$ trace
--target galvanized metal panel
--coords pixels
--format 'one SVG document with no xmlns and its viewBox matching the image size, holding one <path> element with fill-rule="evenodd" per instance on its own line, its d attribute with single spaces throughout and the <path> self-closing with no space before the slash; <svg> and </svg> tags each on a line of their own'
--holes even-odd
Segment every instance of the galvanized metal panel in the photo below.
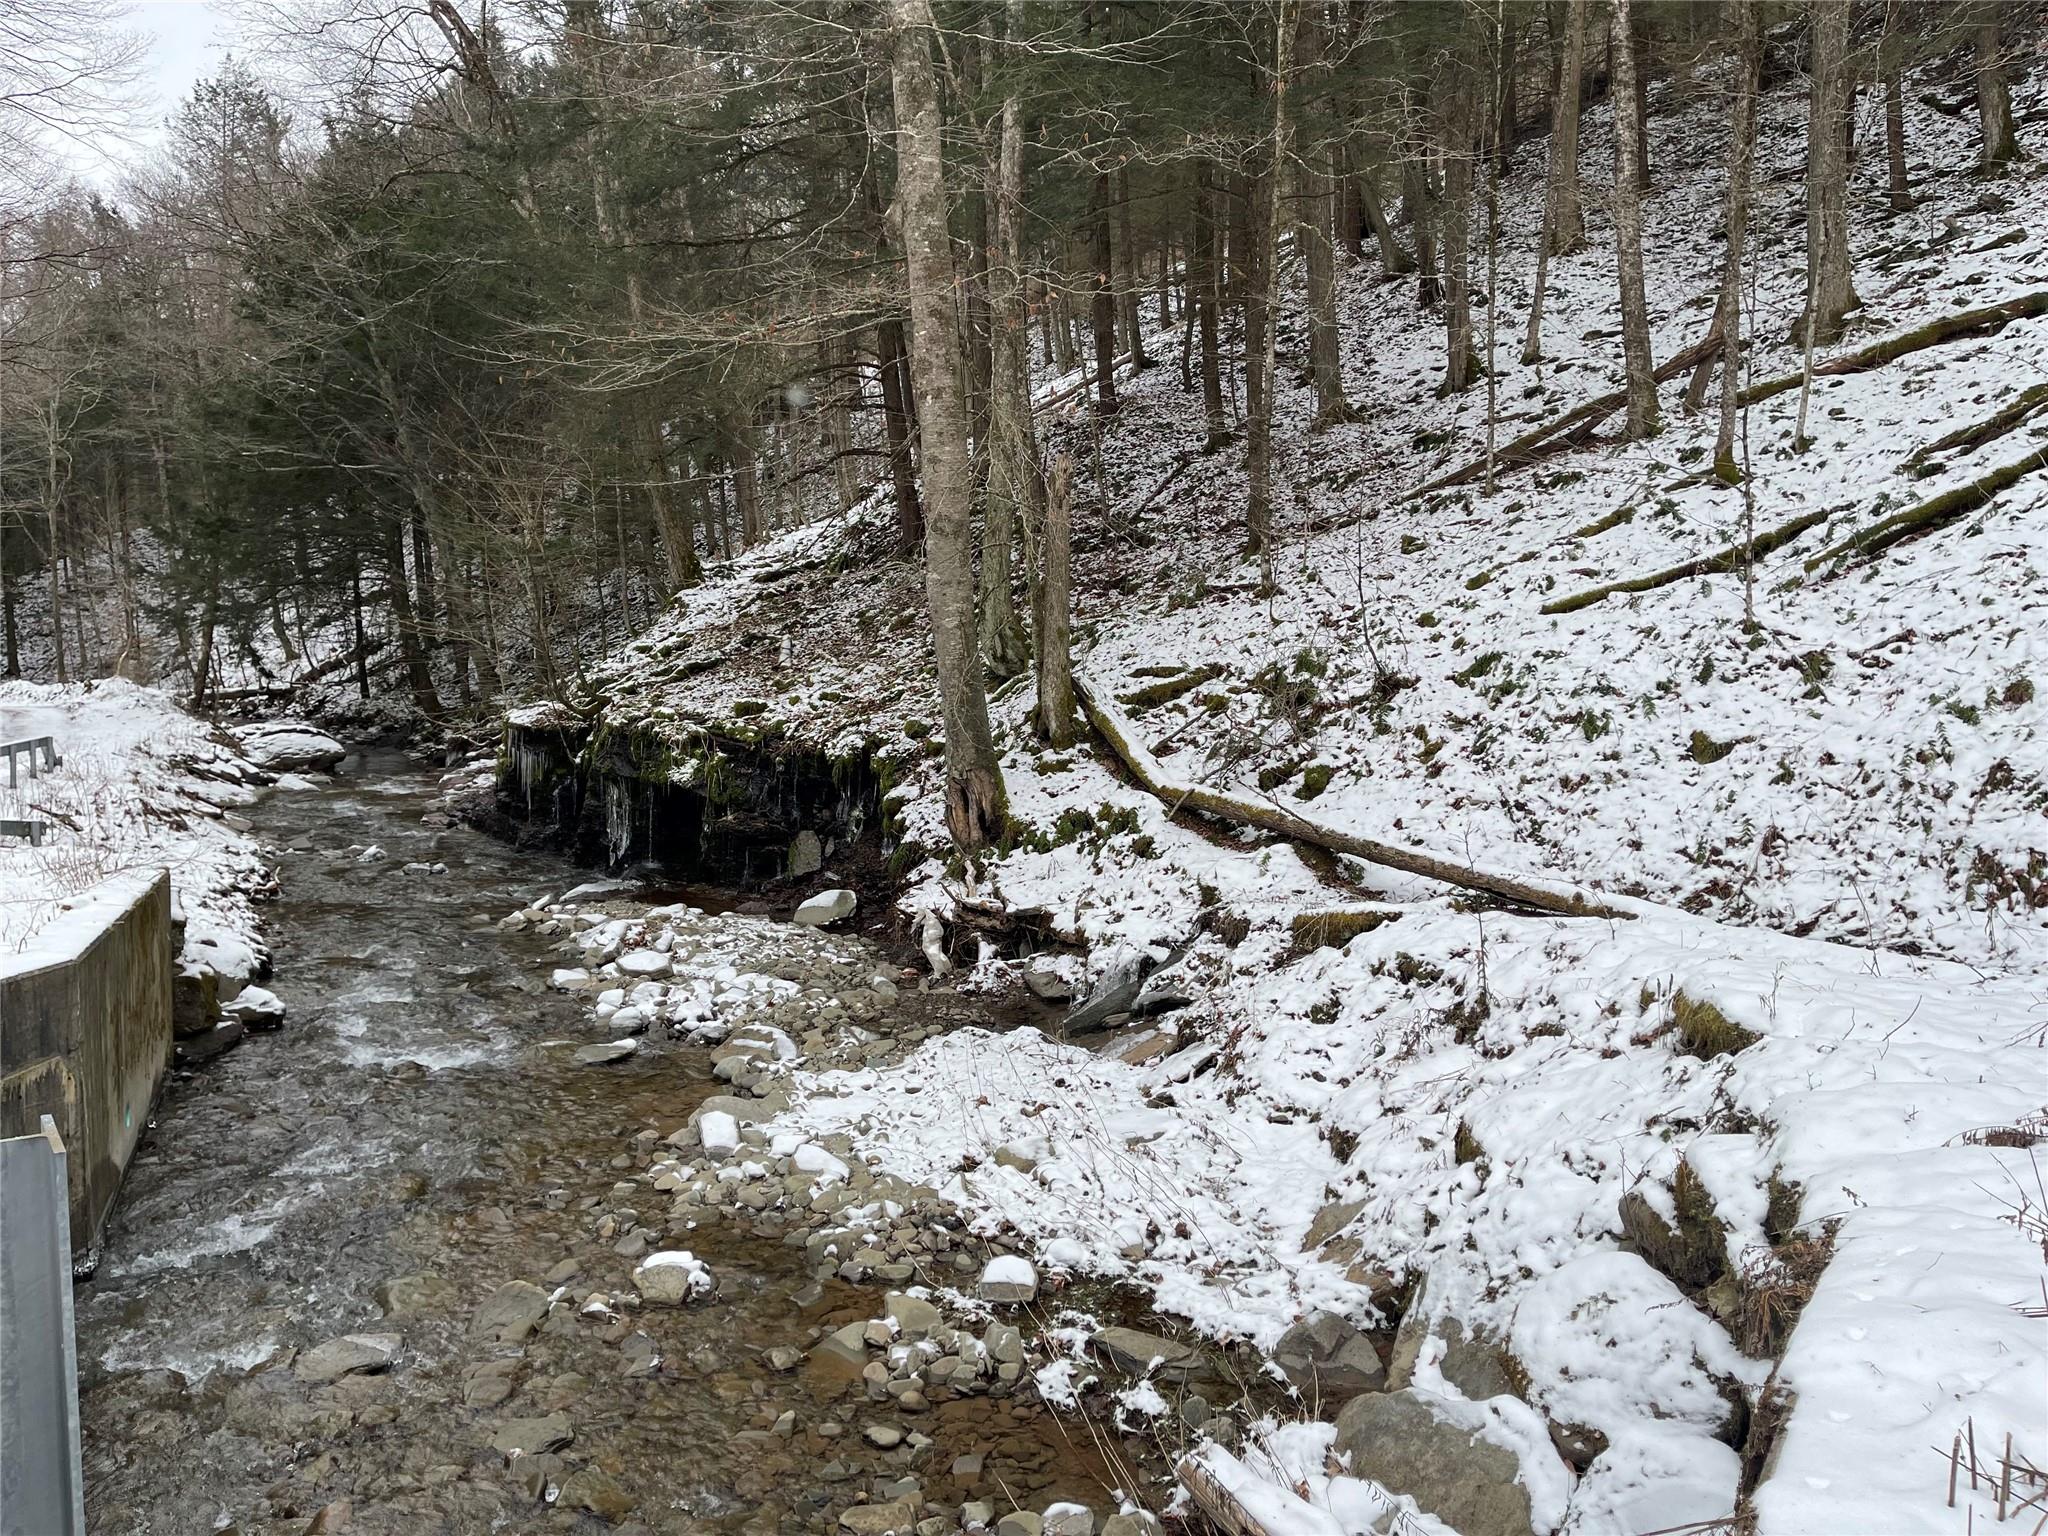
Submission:
<svg viewBox="0 0 2048 1536">
<path fill-rule="evenodd" d="M 53 1119 L 44 1116 L 41 1135 L 0 1140 L 0 1536 L 85 1536 L 72 1291 L 69 1192 L 65 1150 Z"/>
</svg>

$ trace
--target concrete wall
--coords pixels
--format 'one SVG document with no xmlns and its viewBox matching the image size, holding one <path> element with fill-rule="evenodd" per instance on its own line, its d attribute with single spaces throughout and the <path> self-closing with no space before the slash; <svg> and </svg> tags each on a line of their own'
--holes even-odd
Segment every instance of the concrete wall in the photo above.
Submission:
<svg viewBox="0 0 2048 1536">
<path fill-rule="evenodd" d="M 0 1137 L 35 1134 L 42 1114 L 54 1117 L 69 1154 L 73 1255 L 82 1258 L 92 1249 L 141 1133 L 171 1054 L 173 946 L 170 875 L 162 869 L 117 876 L 70 903 L 68 910 L 37 931 L 22 954 L 0 956 Z"/>
</svg>

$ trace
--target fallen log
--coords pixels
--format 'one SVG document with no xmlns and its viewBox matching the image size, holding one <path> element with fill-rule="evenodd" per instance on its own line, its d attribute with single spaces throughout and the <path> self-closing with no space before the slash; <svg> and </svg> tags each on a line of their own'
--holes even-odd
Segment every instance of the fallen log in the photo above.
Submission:
<svg viewBox="0 0 2048 1536">
<path fill-rule="evenodd" d="M 1491 459 L 1495 473 L 1527 464 L 1562 448 L 1584 443 L 1601 422 L 1626 406 L 1627 393 L 1624 388 L 1592 399 L 1498 447 Z M 1653 376 L 1657 384 L 1665 383 L 1718 352 L 1722 344 L 1718 332 L 1711 332 L 1658 367 Z M 1483 478 L 1489 462 L 1484 455 L 1425 484 L 1403 499 L 1411 499 Z"/>
<path fill-rule="evenodd" d="M 1917 449 L 1900 464 L 1900 473 L 1911 473 L 1926 465 L 1933 457 L 1960 449 L 1972 451 L 2007 434 L 2048 405 L 2048 384 L 2038 384 L 2023 391 L 2003 408 L 1984 420 L 1955 430 Z"/>
<path fill-rule="evenodd" d="M 2048 290 L 2024 295 L 1990 306 L 1952 314 L 1817 365 L 1812 371 L 1815 378 L 1844 376 L 1872 370 L 1911 353 L 1955 340 L 1995 333 L 2013 321 L 2048 314 Z M 1747 406 L 1799 387 L 1804 375 L 1800 370 L 1746 387 L 1738 396 L 1738 403 Z"/>
<path fill-rule="evenodd" d="M 1803 566 L 1809 574 L 1827 563 L 1875 554 L 1911 536 L 1947 524 L 1983 506 L 2026 475 L 2048 467 L 2048 447 L 2043 447 L 2019 460 L 1999 467 L 1978 479 L 1893 514 L 1807 559 Z"/>
<path fill-rule="evenodd" d="M 1219 1446 L 1211 1444 L 1181 1459 L 1175 1475 L 1206 1518 L 1230 1536 L 1344 1536 L 1344 1527 L 1331 1513 L 1314 1507 L 1288 1489 L 1261 1479 Z"/>
<path fill-rule="evenodd" d="M 1547 616 L 1582 610 L 1611 596 L 1645 592 L 1698 576 L 1739 570 L 1744 562 L 1770 554 L 1828 518 L 1839 508 L 1805 513 L 1742 542 L 1651 574 L 1620 580 L 1554 600 L 1543 605 L 1538 612 Z"/>
<path fill-rule="evenodd" d="M 1482 893 L 1524 907 L 1571 916 L 1629 917 L 1635 914 L 1611 905 L 1592 893 L 1570 885 L 1488 870 L 1446 859 L 1428 852 L 1353 835 L 1308 819 L 1281 806 L 1195 784 L 1173 782 L 1151 752 L 1137 741 L 1132 727 L 1081 678 L 1075 678 L 1075 691 L 1092 724 L 1148 793 L 1175 809 L 1189 809 L 1218 819 L 1252 827 L 1381 866 Z"/>
</svg>

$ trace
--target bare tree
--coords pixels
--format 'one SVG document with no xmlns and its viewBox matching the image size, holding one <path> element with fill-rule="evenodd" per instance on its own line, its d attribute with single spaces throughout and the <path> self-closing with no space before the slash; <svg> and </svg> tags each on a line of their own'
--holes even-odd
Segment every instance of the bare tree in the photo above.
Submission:
<svg viewBox="0 0 2048 1536">
<path fill-rule="evenodd" d="M 1985 171 L 1994 171 L 2020 158 L 2002 42 L 2002 5 L 1994 0 L 1977 0 L 1973 32 L 1976 92 L 1981 135 L 1978 165 Z"/>
<path fill-rule="evenodd" d="M 1642 163 L 1640 145 L 1645 131 L 1635 84 L 1635 51 L 1631 42 L 1631 0 L 1615 0 L 1612 14 L 1613 96 L 1616 125 L 1614 212 L 1627 398 L 1626 436 L 1636 441 L 1656 434 L 1659 422 L 1642 262 L 1642 203 L 1637 167 Z"/>
<path fill-rule="evenodd" d="M 920 413 L 926 505 L 926 582 L 944 732 L 947 824 L 956 844 L 973 851 L 998 838 L 1008 820 L 1005 794 L 991 732 L 977 636 L 971 517 L 972 471 L 968 447 L 969 425 L 953 296 L 956 277 L 950 235 L 950 200 L 944 178 L 942 118 L 931 50 L 936 31 L 928 0 L 890 0 L 889 27 L 898 147 L 897 195 L 909 278 L 912 374 Z"/>
<path fill-rule="evenodd" d="M 1847 201 L 1848 166 L 1844 122 L 1851 83 L 1847 60 L 1851 18 L 1850 0 L 1813 0 L 1806 184 L 1808 268 L 1806 305 L 1793 330 L 1792 337 L 1821 344 L 1837 340 L 1843 332 L 1847 314 L 1861 306 L 1853 285 L 1848 244 Z"/>
<path fill-rule="evenodd" d="M 1725 247 L 1718 321 L 1721 328 L 1719 418 L 1714 458 L 1714 472 L 1723 483 L 1736 484 L 1742 476 L 1735 457 L 1735 434 L 1743 340 L 1742 284 L 1755 155 L 1762 42 L 1758 0 L 1736 0 L 1736 18 L 1738 54 L 1728 164 Z"/>
</svg>

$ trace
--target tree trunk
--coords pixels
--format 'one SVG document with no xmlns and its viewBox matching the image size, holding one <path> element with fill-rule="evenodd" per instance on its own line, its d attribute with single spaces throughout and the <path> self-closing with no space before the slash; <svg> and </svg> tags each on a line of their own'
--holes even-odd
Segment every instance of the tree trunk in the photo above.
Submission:
<svg viewBox="0 0 2048 1536">
<path fill-rule="evenodd" d="M 982 849 L 1001 835 L 1007 820 L 1005 795 L 991 732 L 976 633 L 971 514 L 972 468 L 968 453 L 968 421 L 952 298 L 956 278 L 950 235 L 950 201 L 944 179 L 942 123 L 930 42 L 936 30 L 928 0 L 889 0 L 890 36 L 898 150 L 897 202 L 900 207 L 909 282 L 914 390 L 922 429 L 926 516 L 927 592 L 944 731 L 947 824 L 954 839 L 963 849 Z"/>
<path fill-rule="evenodd" d="M 1516 9 L 1503 4 L 1497 13 L 1500 30 L 1499 53 L 1501 74 L 1497 96 L 1497 109 L 1493 131 L 1494 145 L 1494 169 L 1497 176 L 1505 176 L 1509 170 L 1518 124 L 1517 80 L 1518 14 Z"/>
<path fill-rule="evenodd" d="M 1117 337 L 1111 223 L 1111 176 L 1103 170 L 1092 179 L 1090 204 L 1092 321 L 1097 408 L 1103 416 L 1114 414 L 1119 407 L 1114 375 Z"/>
<path fill-rule="evenodd" d="M 369 645 L 364 616 L 360 558 L 350 561 L 350 588 L 355 646 L 354 666 L 359 697 L 366 701 L 370 696 L 370 683 L 368 667 Z"/>
<path fill-rule="evenodd" d="M 1651 186 L 1651 172 L 1647 131 L 1648 115 L 1648 88 L 1652 62 L 1648 26 L 1648 0 L 1637 0 L 1632 8 L 1627 36 L 1629 59 L 1629 88 L 1633 97 L 1635 121 L 1637 126 L 1633 147 L 1633 171 L 1638 192 L 1647 192 Z"/>
<path fill-rule="evenodd" d="M 1900 0 L 1887 0 L 1885 29 L 1880 45 L 1880 68 L 1883 84 L 1888 191 L 1889 207 L 1894 212 L 1909 211 L 1913 205 L 1908 178 L 1902 83 L 1904 44 L 1898 29 Z"/>
<path fill-rule="evenodd" d="M 1627 398 L 1626 437 L 1630 440 L 1646 439 L 1658 430 L 1658 411 L 1643 274 L 1641 193 L 1635 172 L 1639 144 L 1643 133 L 1634 78 L 1634 49 L 1630 46 L 1631 0 L 1614 0 L 1612 46 L 1615 76 L 1612 92 L 1616 122 L 1616 156 L 1614 209 Z"/>
<path fill-rule="evenodd" d="M 1974 36 L 1976 92 L 1980 126 L 1979 168 L 1990 173 L 2020 158 L 2003 54 L 2000 0 L 1979 0 Z"/>
<path fill-rule="evenodd" d="M 1140 286 L 1137 272 L 1128 166 L 1120 166 L 1116 173 L 1113 187 L 1118 213 L 1118 227 L 1114 253 L 1114 277 L 1123 333 L 1134 371 L 1142 371 L 1152 365 L 1144 346 Z"/>
<path fill-rule="evenodd" d="M 1244 312 L 1246 469 L 1248 482 L 1246 553 L 1269 559 L 1273 504 L 1271 477 L 1271 419 L 1275 372 L 1275 348 L 1270 304 L 1277 203 L 1274 187 L 1277 171 L 1272 165 L 1262 164 L 1251 174 L 1247 189 L 1252 239 L 1245 253 L 1243 306 Z"/>
<path fill-rule="evenodd" d="M 1023 129 L 1018 98 L 1012 94 L 1003 105 L 995 170 L 988 266 L 991 375 L 989 466 L 981 574 L 981 642 L 991 675 L 1005 678 L 1022 673 L 1032 656 L 1014 605 L 1012 550 L 1015 528 L 1035 525 L 1042 496 L 1032 418 L 1028 366 L 1028 318 L 1024 298 L 1022 252 Z"/>
<path fill-rule="evenodd" d="M 1460 60 L 1439 80 L 1444 186 L 1442 209 L 1446 355 L 1446 372 L 1440 392 L 1447 395 L 1463 391 L 1476 381 L 1477 369 L 1471 314 L 1470 227 L 1475 149 L 1473 101 L 1476 82 Z"/>
<path fill-rule="evenodd" d="M 1038 577 L 1033 586 L 1037 692 L 1036 726 L 1040 735 L 1048 744 L 1061 749 L 1072 744 L 1076 736 L 1076 702 L 1070 650 L 1070 543 L 1073 464 L 1069 455 L 1061 454 L 1053 465 L 1047 490 L 1038 564 Z"/>
<path fill-rule="evenodd" d="M 1302 189 L 1296 235 L 1305 257 L 1309 319 L 1309 362 L 1316 407 L 1311 430 L 1320 430 L 1355 419 L 1355 413 L 1345 394 L 1341 368 L 1341 338 L 1337 309 L 1336 258 L 1329 230 L 1334 216 L 1334 178 L 1318 165 L 1304 164 L 1298 172 Z"/>
<path fill-rule="evenodd" d="M 1843 335 L 1846 315 L 1861 305 L 1853 286 L 1848 244 L 1847 207 L 1847 164 L 1841 122 L 1848 91 L 1847 55 L 1851 15 L 1850 0 L 1813 0 L 1812 75 L 1809 100 L 1807 173 L 1807 304 L 1790 335 L 1803 344 L 1808 334 L 1808 310 L 1812 316 L 1811 336 L 1816 345 L 1831 342 Z"/>
<path fill-rule="evenodd" d="M 1744 323 L 1742 300 L 1746 237 L 1755 155 L 1762 46 L 1759 0 L 1737 0 L 1738 48 L 1734 116 L 1729 147 L 1726 231 L 1719 322 L 1722 331 L 1720 405 L 1713 469 L 1720 480 L 1733 486 L 1743 478 L 1734 452 Z"/>
<path fill-rule="evenodd" d="M 1585 0 L 1570 0 L 1559 83 L 1554 102 L 1546 201 L 1546 248 L 1551 255 L 1570 254 L 1585 245 L 1585 226 L 1577 173 L 1579 119 L 1584 68 Z M 1536 306 L 1540 312 L 1543 297 L 1539 287 Z"/>
<path fill-rule="evenodd" d="M 388 533 L 385 552 L 387 576 L 387 600 L 391 608 L 410 694 L 416 707 L 429 721 L 442 718 L 442 706 L 435 689 L 417 614 L 408 591 L 404 536 L 399 524 L 392 520 L 387 522 Z"/>
<path fill-rule="evenodd" d="M 1400 243 L 1385 212 L 1375 184 L 1372 168 L 1368 167 L 1361 170 L 1354 180 L 1363 216 L 1375 236 L 1386 276 L 1393 277 L 1407 274 L 1416 270 L 1416 260 Z"/>
<path fill-rule="evenodd" d="M 1416 148 L 1402 160 L 1402 197 L 1404 214 L 1414 231 L 1416 251 L 1419 302 L 1426 307 L 1440 302 L 1444 295 L 1444 280 L 1438 264 L 1437 229 L 1438 212 L 1428 162 L 1430 156 L 1426 147 L 1435 137 L 1427 130 L 1419 103 L 1421 92 L 1412 86 L 1409 91 L 1409 116 Z"/>
<path fill-rule="evenodd" d="M 1201 354 L 1201 374 L 1205 427 L 1204 453 L 1213 452 L 1228 441 L 1229 434 L 1224 412 L 1219 345 L 1220 266 L 1214 164 L 1206 159 L 1197 163 L 1193 261 L 1196 304 Z"/>
<path fill-rule="evenodd" d="M 903 321 L 893 318 L 880 322 L 876 329 L 879 372 L 896 515 L 896 558 L 908 558 L 923 542 L 924 520 L 912 454 L 909 378 Z"/>
</svg>

